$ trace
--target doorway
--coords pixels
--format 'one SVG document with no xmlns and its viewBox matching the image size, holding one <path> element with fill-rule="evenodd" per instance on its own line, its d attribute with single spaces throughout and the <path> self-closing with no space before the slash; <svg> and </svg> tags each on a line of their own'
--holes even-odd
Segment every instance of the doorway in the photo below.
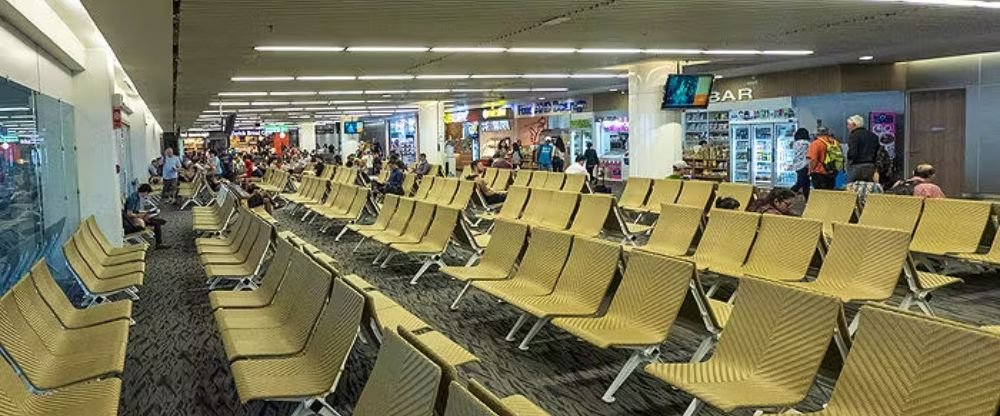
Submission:
<svg viewBox="0 0 1000 416">
<path fill-rule="evenodd" d="M 909 112 L 910 128 L 908 134 L 909 151 L 907 156 L 907 168 L 910 172 L 918 164 L 929 163 L 935 166 L 937 174 L 936 182 L 949 197 L 961 197 L 964 178 L 966 124 L 966 89 L 952 89 L 948 90 L 918 91 L 909 93 Z"/>
</svg>

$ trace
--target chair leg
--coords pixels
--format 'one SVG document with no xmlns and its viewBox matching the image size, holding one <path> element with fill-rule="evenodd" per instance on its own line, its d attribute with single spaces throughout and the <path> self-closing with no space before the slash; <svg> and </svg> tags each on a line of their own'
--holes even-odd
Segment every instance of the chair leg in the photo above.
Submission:
<svg viewBox="0 0 1000 416">
<path fill-rule="evenodd" d="M 418 281 L 427 270 L 432 266 L 438 263 L 435 256 L 427 259 L 422 266 L 410 281 L 410 285 L 417 285 Z"/>
<path fill-rule="evenodd" d="M 526 322 L 528 318 L 528 313 L 522 313 L 508 334 L 505 338 L 506 341 L 511 342 L 516 341 L 515 335 Z"/>
<path fill-rule="evenodd" d="M 904 310 L 908 310 L 911 308 L 914 298 L 914 296 L 912 292 L 911 293 L 907 293 L 901 302 L 899 306 L 899 308 Z"/>
<path fill-rule="evenodd" d="M 393 258 L 394 258 L 397 253 L 396 252 L 392 252 L 387 255 L 385 259 L 382 263 L 380 267 L 380 268 L 384 269 L 388 267 L 389 261 Z"/>
<path fill-rule="evenodd" d="M 473 254 L 465 264 L 464 266 L 467 267 L 471 267 L 479 260 L 480 256 L 478 253 L 477 254 Z"/>
<path fill-rule="evenodd" d="M 348 231 L 348 227 L 344 226 L 341 230 L 337 235 L 335 238 L 335 242 L 339 242 L 344 234 Z"/>
<path fill-rule="evenodd" d="M 362 237 L 358 242 L 352 251 L 352 254 L 357 252 L 365 241 L 367 241 L 367 237 L 362 236 Z"/>
<path fill-rule="evenodd" d="M 715 335 L 710 335 L 704 339 L 692 357 L 690 362 L 697 363 L 703 361 L 706 355 L 711 351 L 714 346 L 716 342 Z"/>
<path fill-rule="evenodd" d="M 916 303 L 919 309 L 926 315 L 932 317 L 936 316 L 929 303 L 926 299 L 922 297 L 917 297 Z"/>
<path fill-rule="evenodd" d="M 649 348 L 635 351 L 629 359 L 623 366 L 618 374 L 601 399 L 607 403 L 612 403 L 616 400 L 614 395 L 617 391 L 631 375 L 641 363 L 651 361 L 651 355 L 656 351 L 656 347 Z"/>
<path fill-rule="evenodd" d="M 471 282 L 467 282 L 463 288 L 450 306 L 450 310 L 458 310 L 458 305 L 473 283 Z"/>
<path fill-rule="evenodd" d="M 859 324 L 860 313 L 857 313 L 851 321 L 848 327 L 849 336 L 853 336 L 856 332 Z"/>
<path fill-rule="evenodd" d="M 704 406 L 703 402 L 696 398 L 692 400 L 692 401 L 682 416 L 693 416 L 697 414 L 702 410 Z"/>
<path fill-rule="evenodd" d="M 551 318 L 547 317 L 538 320 L 529 331 L 529 332 L 522 341 L 518 348 L 522 351 L 526 351 L 530 349 L 528 345 L 530 342 L 538 333 L 543 327 L 551 321 Z"/>
<path fill-rule="evenodd" d="M 845 339 L 845 334 L 838 330 L 835 330 L 833 337 L 834 341 L 841 356 L 842 362 L 846 362 L 849 351 L 849 348 Z"/>
<path fill-rule="evenodd" d="M 385 252 L 386 248 L 384 247 L 377 252 L 375 257 L 372 262 L 372 265 L 377 265 L 380 258 L 383 253 Z"/>
</svg>

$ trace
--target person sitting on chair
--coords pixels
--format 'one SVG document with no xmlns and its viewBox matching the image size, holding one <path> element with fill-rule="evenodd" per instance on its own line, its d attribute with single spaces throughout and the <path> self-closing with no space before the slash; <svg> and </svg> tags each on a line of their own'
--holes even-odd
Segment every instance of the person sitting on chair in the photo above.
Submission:
<svg viewBox="0 0 1000 416">
<path fill-rule="evenodd" d="M 125 234 L 130 234 L 143 231 L 148 227 L 152 227 L 154 232 L 155 244 L 155 249 L 168 249 L 171 247 L 162 243 L 162 225 L 166 224 L 166 221 L 157 217 L 155 213 L 142 210 L 146 198 L 152 191 L 150 184 L 143 184 L 138 187 L 137 191 L 131 194 L 126 200 L 123 212 L 123 225 Z"/>
</svg>

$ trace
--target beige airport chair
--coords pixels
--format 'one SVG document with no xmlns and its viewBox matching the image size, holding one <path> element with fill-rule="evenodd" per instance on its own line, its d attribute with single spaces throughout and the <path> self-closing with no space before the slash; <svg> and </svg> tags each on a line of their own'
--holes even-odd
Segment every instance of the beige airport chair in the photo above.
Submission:
<svg viewBox="0 0 1000 416">
<path fill-rule="evenodd" d="M 547 190 L 558 191 L 562 189 L 565 178 L 567 176 L 565 173 L 557 172 L 548 172 L 547 175 L 548 176 L 542 188 Z"/>
<path fill-rule="evenodd" d="M 544 188 L 549 178 L 550 173 L 545 171 L 533 171 L 530 180 L 526 186 L 534 190 L 546 189 Z"/>
<path fill-rule="evenodd" d="M 417 202 L 412 215 L 402 234 L 396 235 L 392 233 L 386 232 L 374 235 L 372 239 L 384 245 L 382 249 L 376 256 L 372 264 L 377 264 L 383 254 L 388 254 L 389 245 L 400 243 L 418 243 L 427 232 L 433 220 L 436 206 L 426 202 Z M 387 261 L 383 263 L 382 268 L 387 267 L 388 263 Z M 388 260 L 389 256 L 385 259 Z"/>
<path fill-rule="evenodd" d="M 704 218 L 704 210 L 697 207 L 668 204 L 664 204 L 661 210 L 662 219 L 654 227 L 649 239 L 644 246 L 634 247 L 628 245 L 624 247 L 627 252 L 638 250 L 669 256 L 687 256 L 692 246 Z"/>
<path fill-rule="evenodd" d="M 802 218 L 818 220 L 823 222 L 823 233 L 828 239 L 832 232 L 832 223 L 849 223 L 855 216 L 858 210 L 857 206 L 858 202 L 857 194 L 847 191 L 815 190 L 810 193 L 810 197 L 802 214 Z"/>
<path fill-rule="evenodd" d="M 435 176 L 424 176 L 420 181 L 419 187 L 413 197 L 418 200 L 424 200 L 428 199 L 430 193 L 435 183 Z"/>
<path fill-rule="evenodd" d="M 513 180 L 511 186 L 522 187 L 528 188 L 532 179 L 532 175 L 534 171 L 530 170 L 520 169 L 522 170 L 517 170 Z"/>
<path fill-rule="evenodd" d="M 357 329 L 361 322 L 364 306 L 364 297 L 341 280 L 333 283 L 333 289 L 302 352 L 294 355 L 235 361 L 231 366 L 234 380 L 241 402 L 245 403 L 251 400 L 301 401 L 297 412 L 309 411 L 316 403 L 328 407 L 325 397 L 334 392 L 357 337 Z"/>
<path fill-rule="evenodd" d="M 577 208 L 581 193 L 576 192 L 551 191 L 551 198 L 547 206 L 541 209 L 539 220 L 533 224 L 557 230 L 565 230 L 570 225 L 573 215 Z M 533 208 L 529 206 L 529 209 Z"/>
<path fill-rule="evenodd" d="M 500 219 L 511 221 L 517 220 L 521 217 L 522 213 L 530 199 L 531 188 L 517 186 L 511 186 L 504 203 L 497 214 L 489 213 L 480 214 L 478 218 L 482 221 L 490 221 Z"/>
<path fill-rule="evenodd" d="M 527 350 L 530 342 L 546 324 L 556 317 L 568 317 L 591 316 L 596 314 L 616 274 L 621 256 L 621 246 L 610 242 L 582 237 L 574 237 L 570 253 L 562 272 L 549 293 L 542 295 L 527 295 L 517 294 L 518 290 L 509 291 L 501 289 L 493 289 L 490 293 L 522 311 L 522 315 L 507 336 L 507 341 L 513 341 L 519 329 L 532 316 L 538 319 L 518 347 L 522 350 Z"/>
<path fill-rule="evenodd" d="M 989 332 L 1000 334 L 1000 326 L 985 326 L 981 328 Z"/>
<path fill-rule="evenodd" d="M 631 177 L 626 182 L 625 187 L 618 203 L 619 207 L 626 210 L 635 211 L 640 211 L 646 206 L 647 196 L 649 195 L 652 184 L 652 179 L 636 177 Z"/>
<path fill-rule="evenodd" d="M 719 183 L 716 193 L 716 198 L 720 199 L 726 197 L 732 198 L 740 202 L 740 210 L 744 211 L 748 210 L 753 201 L 754 195 L 754 188 L 752 185 L 727 182 Z"/>
<path fill-rule="evenodd" d="M 234 280 L 238 282 L 234 289 L 239 290 L 256 287 L 255 277 L 257 277 L 264 260 L 266 252 L 270 244 L 270 238 L 273 231 L 272 226 L 254 218 L 256 226 L 248 237 L 253 239 L 250 245 L 244 244 L 244 248 L 234 256 L 230 256 L 206 254 L 199 256 L 208 279 L 206 283 L 212 290 L 221 283 Z"/>
<path fill-rule="evenodd" d="M 577 174 L 569 175 L 571 174 L 564 174 L 565 180 L 561 189 L 562 191 L 575 192 L 579 193 L 584 191 L 587 179 L 587 175 Z"/>
<path fill-rule="evenodd" d="M 101 279 L 97 277 L 81 254 L 74 237 L 71 237 L 63 246 L 64 256 L 74 277 L 84 291 L 84 305 L 89 306 L 106 301 L 111 297 L 117 294 L 125 294 L 133 300 L 138 300 L 137 290 L 143 283 L 143 275 L 135 274 L 108 279 Z"/>
<path fill-rule="evenodd" d="M 402 196 L 409 196 L 413 193 L 416 186 L 417 179 L 415 174 L 410 173 L 406 173 L 403 180 L 402 187 L 404 195 Z"/>
<path fill-rule="evenodd" d="M 422 331 L 430 329 L 429 325 L 374 287 L 355 275 L 346 275 L 343 280 L 361 293 L 365 298 L 365 314 L 363 319 L 367 324 L 362 329 L 366 331 L 375 342 L 381 344 L 384 338 L 384 333 L 393 332 L 392 328 L 401 328 L 411 331 Z"/>
<path fill-rule="evenodd" d="M 328 223 L 319 229 L 321 233 L 326 233 L 334 224 L 343 223 L 346 225 L 355 223 L 361 220 L 364 214 L 365 208 L 369 202 L 370 189 L 365 188 L 356 188 L 356 192 L 352 201 L 345 212 L 338 214 L 334 214 L 330 212 L 325 212 L 321 214 Z"/>
<path fill-rule="evenodd" d="M 115 259 L 115 262 L 108 265 L 118 264 L 136 261 L 144 261 L 146 256 L 147 244 L 133 245 L 118 247 L 113 246 L 109 241 L 104 233 L 100 229 L 96 222 L 95 216 L 91 215 L 83 221 L 81 228 L 86 228 L 98 243 L 105 254 L 110 257 Z"/>
<path fill-rule="evenodd" d="M 522 215 L 518 220 L 531 226 L 540 226 L 547 214 L 547 211 L 552 208 L 552 200 L 554 191 L 532 188 L 530 192 L 530 196 L 525 206 Z"/>
<path fill-rule="evenodd" d="M 460 180 L 457 191 L 453 199 L 450 204 L 445 204 L 447 207 L 463 211 L 469 206 L 476 189 L 475 182 L 467 180 Z"/>
<path fill-rule="evenodd" d="M 650 213 L 658 215 L 663 204 L 674 204 L 682 188 L 682 181 L 671 179 L 660 179 L 654 181 L 652 190 L 645 205 L 640 211 L 642 213 Z"/>
<path fill-rule="evenodd" d="M 441 190 L 436 199 L 428 202 L 430 202 L 441 205 L 447 205 L 451 203 L 458 189 L 459 181 L 453 178 L 440 178 L 436 180 Z"/>
<path fill-rule="evenodd" d="M 434 219 L 427 232 L 418 243 L 396 243 L 390 244 L 389 248 L 412 258 L 423 258 L 423 262 L 419 270 L 410 281 L 410 285 L 415 285 L 423 274 L 427 272 L 431 266 L 436 265 L 440 268 L 446 267 L 443 257 L 447 250 L 453 233 L 458 222 L 460 211 L 450 208 L 439 206 L 435 211 Z M 395 253 L 391 253 L 386 259 L 384 264 L 387 264 Z"/>
<path fill-rule="evenodd" d="M 815 281 L 796 283 L 792 285 L 835 296 L 845 303 L 866 301 L 881 302 L 891 297 L 902 273 L 908 253 L 909 234 L 903 231 L 890 229 L 848 224 L 834 224 L 834 240 Z M 849 329 L 852 334 L 856 328 L 857 321 L 851 324 Z"/>
<path fill-rule="evenodd" d="M 761 214 L 735 211 L 719 210 L 712 210 L 710 219 L 703 235 L 693 256 L 678 256 L 684 259 L 693 261 L 700 272 L 712 269 L 719 270 L 737 270 L 742 267 L 751 248 L 761 219 Z"/>
<path fill-rule="evenodd" d="M 334 240 L 339 242 L 342 236 L 348 231 L 352 231 L 357 233 L 361 231 L 384 231 L 388 225 L 400 201 L 400 196 L 389 194 L 384 198 L 381 210 L 373 223 L 368 225 L 356 224 L 349 224 L 340 231 Z"/>
<path fill-rule="evenodd" d="M 261 285 L 258 289 L 251 291 L 213 291 L 209 293 L 210 303 L 212 310 L 221 309 L 257 308 L 264 307 L 271 304 L 285 277 L 291 261 L 292 253 L 296 250 L 288 240 L 280 238 L 276 240 L 275 253 L 269 264 Z"/>
<path fill-rule="evenodd" d="M 793 413 L 816 416 L 843 416 L 866 415 L 893 416 L 936 416 L 940 415 L 991 416 L 997 414 L 1000 394 L 1000 335 L 955 322 L 918 315 L 878 304 L 868 304 L 860 309 L 860 327 L 827 406 L 818 412 Z"/>
<path fill-rule="evenodd" d="M 77 383 L 121 374 L 124 369 L 126 345 L 129 321 L 119 320 L 88 328 L 68 330 L 63 327 L 40 298 L 33 302 L 25 296 L 20 296 L 12 289 L 11 293 L 0 299 L 0 341 L 6 356 L 17 368 L 34 390 L 50 390 L 62 388 Z"/>
<path fill-rule="evenodd" d="M 330 218 L 345 215 L 350 211 L 352 204 L 358 193 L 363 190 L 356 186 L 346 185 L 342 185 L 340 190 L 338 191 L 337 196 L 332 205 L 328 206 L 325 205 L 311 208 L 315 215 Z"/>
<path fill-rule="evenodd" d="M 38 261 L 31 270 L 30 275 L 31 284 L 58 319 L 64 328 L 71 329 L 76 329 L 97 326 L 102 324 L 119 320 L 131 320 L 132 302 L 127 300 L 97 304 L 85 309 L 76 308 L 56 282 L 43 259 Z"/>
<path fill-rule="evenodd" d="M 821 239 L 824 225 L 821 221 L 788 216 L 762 215 L 757 235 L 745 264 L 739 269 L 728 270 L 721 268 L 708 268 L 713 273 L 739 278 L 745 275 L 789 282 L 800 281 L 807 277 L 807 273 Z"/>
<path fill-rule="evenodd" d="M 514 395 L 500 398 L 487 389 L 487 388 L 475 380 L 469 380 L 469 391 L 486 405 L 493 411 L 502 416 L 549 416 L 549 413 L 536 405 L 529 399 L 522 395 Z"/>
<path fill-rule="evenodd" d="M 492 244 L 486 248 L 478 264 L 472 267 L 470 262 L 463 267 L 447 266 L 440 269 L 440 273 L 465 283 L 464 287 L 451 305 L 451 310 L 457 310 L 457 306 L 474 281 L 491 281 L 507 279 L 514 269 L 523 249 L 528 230 L 528 226 L 514 222 L 498 219 L 495 224 L 491 240 L 495 240 L 497 244 Z"/>
<path fill-rule="evenodd" d="M 221 237 L 202 237 L 196 238 L 195 243 L 196 248 L 199 255 L 204 254 L 216 253 L 223 254 L 232 254 L 238 251 L 239 246 L 248 233 L 254 217 L 248 209 L 240 207 L 238 210 L 237 218 L 232 226 L 230 226 L 228 234 Z"/>
<path fill-rule="evenodd" d="M 491 168 L 486 168 L 483 178 L 484 182 L 485 182 L 486 186 L 492 189 L 500 173 L 500 169 L 489 167 Z"/>
<path fill-rule="evenodd" d="M 575 235 L 593 238 L 597 238 L 601 236 L 606 221 L 614 203 L 614 199 L 611 195 L 597 194 L 582 194 L 580 197 L 580 202 L 571 226 L 569 232 Z"/>
<path fill-rule="evenodd" d="M 354 416 L 417 415 L 433 415 L 438 391 L 442 376 L 441 368 L 393 331 L 387 331 L 369 379 L 361 393 L 353 413 Z"/>
<path fill-rule="evenodd" d="M 313 261 L 304 253 L 297 251 L 292 254 L 292 259 L 281 287 L 270 304 L 259 308 L 237 309 L 218 309 L 213 313 L 224 345 L 227 357 L 231 361 L 248 358 L 299 354 L 303 350 L 330 291 L 332 276 L 327 270 Z"/>
<path fill-rule="evenodd" d="M 695 272 L 693 263 L 638 251 L 629 256 L 624 276 L 604 315 L 592 317 L 558 317 L 552 320 L 552 324 L 601 349 L 625 349 L 634 351 L 602 398 L 609 403 L 615 401 L 614 394 L 640 364 L 657 361 L 660 346 L 666 341 L 670 329 L 685 299 L 688 287 Z M 696 209 L 691 206 L 684 209 Z"/>
<path fill-rule="evenodd" d="M 475 174 L 472 169 L 471 165 L 465 165 L 462 169 L 459 177 L 462 178 L 466 178 Z"/>
<path fill-rule="evenodd" d="M 495 412 L 478 398 L 470 392 L 457 381 L 452 381 L 449 386 L 447 406 L 443 416 L 500 416 Z"/>
<path fill-rule="evenodd" d="M 442 369 L 442 377 L 438 389 L 437 400 L 435 406 L 437 414 L 444 414 L 449 400 L 449 385 L 460 380 L 457 367 L 462 365 L 479 361 L 479 359 L 438 331 L 431 331 L 418 335 L 403 328 L 398 328 L 398 334 L 412 346 Z"/>
<path fill-rule="evenodd" d="M 506 192 L 510 185 L 513 169 L 497 169 L 498 173 L 492 182 L 487 179 L 487 183 L 491 183 L 490 188 L 497 192 Z"/>
<path fill-rule="evenodd" d="M 17 374 L 15 369 L 5 362 L 0 362 L 0 407 L 4 414 L 22 416 L 116 416 L 118 413 L 121 385 L 120 379 L 112 377 L 94 381 L 69 385 L 56 390 L 38 394 L 31 392 Z"/>
<path fill-rule="evenodd" d="M 746 278 L 741 284 L 740 295 L 730 320 L 714 354 L 705 363 L 651 364 L 644 367 L 648 374 L 691 394 L 694 398 L 684 415 L 695 415 L 706 403 L 725 412 L 732 412 L 738 409 L 785 409 L 796 405 L 805 398 L 830 343 L 841 309 L 840 301 L 833 297 L 790 287 L 781 283 Z"/>
<path fill-rule="evenodd" d="M 106 279 L 127 276 L 136 274 L 141 275 L 145 275 L 145 262 L 135 262 L 106 266 L 102 265 L 110 258 L 105 255 L 96 242 L 82 229 L 73 234 L 76 238 L 77 246 L 80 252 L 97 277 L 101 279 Z"/>
<path fill-rule="evenodd" d="M 364 242 L 378 235 L 397 236 L 401 235 L 405 231 L 407 226 L 414 211 L 416 203 L 413 199 L 407 198 L 400 198 L 397 207 L 387 225 L 384 229 L 379 229 L 375 228 L 369 229 L 360 229 L 356 231 L 362 236 L 352 252 L 357 254 L 357 252 Z"/>
<path fill-rule="evenodd" d="M 924 210 L 916 229 L 911 246 L 911 251 L 922 254 L 939 256 L 976 253 L 990 217 L 992 207 L 990 202 L 953 199 L 927 199 L 924 203 Z"/>
<path fill-rule="evenodd" d="M 677 197 L 676 204 L 681 205 L 699 207 L 707 209 L 713 198 L 715 192 L 716 182 L 697 180 L 684 181 L 679 196 Z"/>
<path fill-rule="evenodd" d="M 521 296 L 540 296 L 550 294 L 558 279 L 569 254 L 573 239 L 572 235 L 565 232 L 555 231 L 532 227 L 527 250 L 514 276 L 507 280 L 495 281 L 474 281 L 472 286 L 495 297 L 501 294 L 508 297 Z"/>
</svg>

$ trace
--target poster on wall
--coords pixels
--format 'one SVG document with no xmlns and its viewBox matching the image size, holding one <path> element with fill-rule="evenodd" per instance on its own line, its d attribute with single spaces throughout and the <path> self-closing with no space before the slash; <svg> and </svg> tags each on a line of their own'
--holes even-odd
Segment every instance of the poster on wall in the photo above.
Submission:
<svg viewBox="0 0 1000 416">
<path fill-rule="evenodd" d="M 897 130 L 896 117 L 896 113 L 892 112 L 871 112 L 869 124 L 872 132 L 880 138 L 880 143 L 886 150 L 890 157 L 895 158 L 896 154 Z"/>
<path fill-rule="evenodd" d="M 544 117 L 529 117 L 521 118 L 516 120 L 517 136 L 518 141 L 523 145 L 530 146 L 538 144 L 543 132 L 548 128 L 548 118 L 543 116 Z"/>
</svg>

